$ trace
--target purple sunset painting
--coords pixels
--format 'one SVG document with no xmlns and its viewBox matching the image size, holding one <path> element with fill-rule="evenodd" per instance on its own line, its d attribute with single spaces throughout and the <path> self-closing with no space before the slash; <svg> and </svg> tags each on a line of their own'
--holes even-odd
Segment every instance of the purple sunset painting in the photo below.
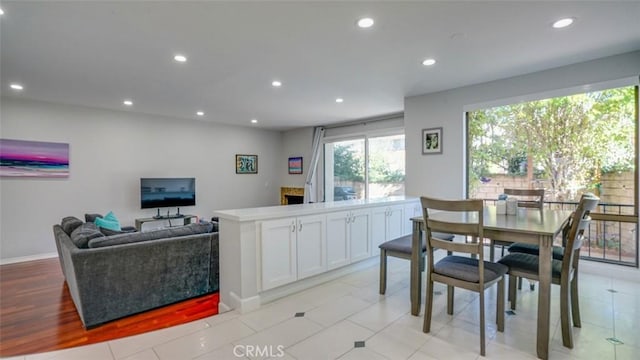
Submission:
<svg viewBox="0 0 640 360">
<path fill-rule="evenodd" d="M 69 176 L 69 143 L 61 143 L 0 139 L 0 176 L 7 177 L 53 177 L 57 178 Z"/>
</svg>

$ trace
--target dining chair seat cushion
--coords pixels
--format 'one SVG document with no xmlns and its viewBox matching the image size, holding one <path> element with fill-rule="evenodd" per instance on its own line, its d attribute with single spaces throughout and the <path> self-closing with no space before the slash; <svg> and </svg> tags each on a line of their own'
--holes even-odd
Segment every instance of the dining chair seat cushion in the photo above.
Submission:
<svg viewBox="0 0 640 360">
<path fill-rule="evenodd" d="M 411 254 L 412 248 L 412 235 L 407 235 L 396 239 L 387 241 L 379 245 L 379 248 L 389 251 L 403 253 L 407 254 Z M 454 239 L 454 235 L 448 234 L 438 233 L 434 233 L 433 236 L 441 239 L 451 241 Z M 424 241 L 422 243 L 422 251 L 425 252 L 426 250 L 426 245 Z"/>
<path fill-rule="evenodd" d="M 522 253 L 510 253 L 499 260 L 498 263 L 509 267 L 509 269 L 516 269 L 537 274 L 539 267 L 539 256 L 530 254 Z M 554 259 L 552 262 L 552 278 L 559 278 L 561 275 L 562 265 L 562 261 Z"/>
<path fill-rule="evenodd" d="M 511 253 L 524 253 L 539 256 L 539 246 L 534 244 L 522 243 L 515 243 L 508 247 L 508 251 Z M 553 259 L 558 260 L 562 260 L 564 256 L 564 248 L 559 246 L 554 246 L 552 252 Z"/>
<path fill-rule="evenodd" d="M 465 281 L 479 283 L 479 273 L 478 268 L 480 260 L 467 257 L 452 255 L 446 257 L 439 261 L 434 266 L 434 272 L 443 275 L 459 279 Z M 502 264 L 484 261 L 484 282 L 490 282 L 503 276 L 508 272 L 508 267 Z"/>
</svg>

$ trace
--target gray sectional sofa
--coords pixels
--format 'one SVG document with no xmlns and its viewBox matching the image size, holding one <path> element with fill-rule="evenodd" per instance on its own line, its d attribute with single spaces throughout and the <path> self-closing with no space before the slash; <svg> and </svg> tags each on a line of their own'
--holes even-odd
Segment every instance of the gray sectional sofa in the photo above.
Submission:
<svg viewBox="0 0 640 360">
<path fill-rule="evenodd" d="M 60 225 L 54 225 L 53 230 L 61 266 L 73 300 L 85 328 L 90 328 L 112 320 L 217 291 L 219 286 L 218 239 L 217 227 L 215 223 L 193 224 L 181 227 L 143 232 L 122 233 L 106 235 L 92 223 L 84 223 L 77 218 L 66 217 Z"/>
</svg>

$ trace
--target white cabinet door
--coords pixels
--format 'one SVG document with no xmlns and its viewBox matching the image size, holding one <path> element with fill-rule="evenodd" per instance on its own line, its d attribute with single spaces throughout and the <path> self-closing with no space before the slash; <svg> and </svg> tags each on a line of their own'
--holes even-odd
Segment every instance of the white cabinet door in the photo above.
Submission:
<svg viewBox="0 0 640 360">
<path fill-rule="evenodd" d="M 371 212 L 371 245 L 372 255 L 380 255 L 379 245 L 385 242 L 387 237 L 386 232 L 386 226 L 388 210 L 388 207 L 383 207 L 373 208 Z"/>
<path fill-rule="evenodd" d="M 301 279 L 327 271 L 326 227 L 325 219 L 325 215 L 298 216 L 297 221 L 297 278 Z"/>
<path fill-rule="evenodd" d="M 379 245 L 389 240 L 398 238 L 404 235 L 405 228 L 404 226 L 403 205 L 395 205 L 376 208 L 373 208 L 371 214 L 371 221 L 372 255 L 379 255 Z"/>
<path fill-rule="evenodd" d="M 405 216 L 404 224 L 404 234 L 407 235 L 412 233 L 412 228 L 413 224 L 412 223 L 411 218 L 418 217 L 422 217 L 422 211 L 420 203 L 412 203 L 404 205 L 404 218 Z"/>
<path fill-rule="evenodd" d="M 350 212 L 349 225 L 350 255 L 351 262 L 353 262 L 365 259 L 371 256 L 370 225 L 371 211 L 364 209 L 366 210 L 358 210 Z"/>
<path fill-rule="evenodd" d="M 261 224 L 261 239 L 260 243 L 261 253 L 261 276 L 262 290 L 266 290 L 295 281 L 297 278 L 297 261 L 296 238 L 297 226 L 295 217 L 275 220 L 265 221 Z"/>
<path fill-rule="evenodd" d="M 404 235 L 404 229 L 405 231 L 404 222 L 403 209 L 403 205 L 398 205 L 396 206 L 390 206 L 389 209 L 387 219 L 387 240 L 395 239 L 400 237 Z"/>
<path fill-rule="evenodd" d="M 327 267 L 330 270 L 349 264 L 350 260 L 349 231 L 349 226 L 350 212 L 344 212 L 331 213 L 327 215 Z"/>
</svg>

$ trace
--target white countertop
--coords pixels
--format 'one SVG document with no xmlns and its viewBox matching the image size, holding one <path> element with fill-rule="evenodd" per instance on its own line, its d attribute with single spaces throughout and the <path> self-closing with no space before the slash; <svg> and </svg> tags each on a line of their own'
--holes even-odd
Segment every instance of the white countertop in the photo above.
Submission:
<svg viewBox="0 0 640 360">
<path fill-rule="evenodd" d="M 222 219 L 237 221 L 253 221 L 295 216 L 307 215 L 371 207 L 400 204 L 412 201 L 418 201 L 418 197 L 397 196 L 392 197 L 364 200 L 351 200 L 293 205 L 285 205 L 237 209 L 223 210 L 215 211 L 213 215 Z"/>
</svg>

